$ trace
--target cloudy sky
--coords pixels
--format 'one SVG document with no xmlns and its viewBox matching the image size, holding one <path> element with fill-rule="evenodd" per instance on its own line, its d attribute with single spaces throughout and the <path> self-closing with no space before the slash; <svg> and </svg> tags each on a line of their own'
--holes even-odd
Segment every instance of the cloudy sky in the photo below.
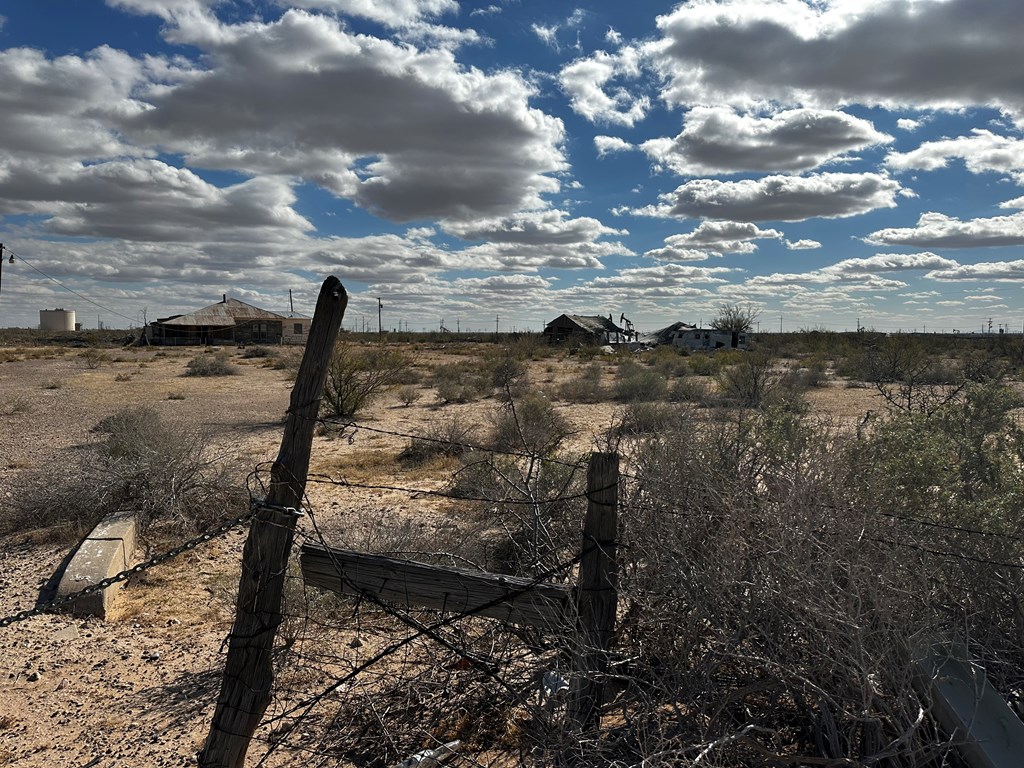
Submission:
<svg viewBox="0 0 1024 768">
<path fill-rule="evenodd" d="M 298 311 L 311 311 L 321 279 L 335 273 L 352 294 L 346 326 L 376 323 L 377 296 L 384 302 L 384 326 L 490 328 L 539 330 L 558 313 L 627 315 L 641 329 L 710 319 L 723 301 L 760 307 L 762 329 L 795 329 L 968 330 L 1024 327 L 1024 55 L 1024 15 L 1017 0 L 692 0 L 686 3 L 414 0 L 4 0 L 0 2 L 0 240 L 20 258 L 3 266 L 0 326 L 33 326 L 41 308 L 72 307 L 88 327 L 134 323 L 211 304 L 224 293 L 281 312 L 292 289 Z"/>
</svg>

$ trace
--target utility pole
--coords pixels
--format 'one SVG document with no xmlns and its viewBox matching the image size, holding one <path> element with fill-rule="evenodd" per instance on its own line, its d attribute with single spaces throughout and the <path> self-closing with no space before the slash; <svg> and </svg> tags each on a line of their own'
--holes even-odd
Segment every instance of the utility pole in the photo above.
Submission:
<svg viewBox="0 0 1024 768">
<path fill-rule="evenodd" d="M 499 327 L 499 316 L 496 315 L 496 321 L 495 334 L 497 335 L 499 331 L 498 329 Z"/>
<path fill-rule="evenodd" d="M 380 298 L 378 296 L 378 328 L 379 336 L 383 336 L 382 315 L 381 313 L 382 309 L 382 303 Z"/>
<path fill-rule="evenodd" d="M 780 334 L 784 333 L 783 332 L 783 315 L 780 314 Z"/>
<path fill-rule="evenodd" d="M 2 274 L 4 245 L 0 242 L 0 290 L 2 290 Z M 9 257 L 9 262 L 7 263 L 13 264 L 16 259 L 12 251 Z"/>
</svg>

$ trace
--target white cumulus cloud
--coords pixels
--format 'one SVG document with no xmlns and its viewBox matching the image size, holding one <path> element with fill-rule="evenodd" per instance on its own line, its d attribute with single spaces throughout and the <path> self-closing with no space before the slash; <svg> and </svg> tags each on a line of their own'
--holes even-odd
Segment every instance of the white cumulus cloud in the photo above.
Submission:
<svg viewBox="0 0 1024 768">
<path fill-rule="evenodd" d="M 659 138 L 646 141 L 639 146 L 657 163 L 681 175 L 693 176 L 756 171 L 779 172 L 807 171 L 842 157 L 849 152 L 891 142 L 891 137 L 875 130 L 870 122 L 839 111 L 815 109 L 791 109 L 766 117 L 742 115 L 727 107 L 694 107 L 686 116 L 683 131 L 674 138 Z"/>
<path fill-rule="evenodd" d="M 996 106 L 1020 119 L 1024 114 L 1024 92 L 1018 87 L 1024 76 L 1024 59 L 1019 54 L 1020 41 L 1024 35 L 1024 15 L 1014 3 L 1003 0 L 874 0 L 870 2 L 806 2 L 798 0 L 700 0 L 684 4 L 657 19 L 662 38 L 651 45 L 650 55 L 667 84 L 663 96 L 671 105 L 726 104 L 745 109 L 770 102 L 832 108 L 848 103 L 929 109 L 956 109 L 969 106 Z"/>
<path fill-rule="evenodd" d="M 885 165 L 892 170 L 934 170 L 945 168 L 952 159 L 962 160 L 967 170 L 973 173 L 995 172 L 1009 175 L 1019 182 L 1024 182 L 1024 140 L 998 135 L 987 129 L 974 129 L 971 136 L 925 142 L 916 149 L 908 152 L 893 152 L 885 160 Z"/>
<path fill-rule="evenodd" d="M 804 177 L 790 176 L 769 176 L 754 180 L 724 181 L 713 179 L 697 179 L 681 185 L 673 192 L 660 196 L 661 204 L 631 211 L 636 214 L 662 217 L 709 218 L 743 222 L 770 221 L 801 221 L 815 217 L 835 218 L 852 216 L 880 208 L 896 207 L 895 197 L 902 189 L 899 183 L 885 175 L 873 173 L 824 173 Z"/>
<path fill-rule="evenodd" d="M 1003 216 L 965 220 L 935 212 L 922 213 L 915 227 L 881 229 L 868 235 L 866 241 L 873 244 L 897 245 L 932 248 L 964 248 L 1024 245 L 1024 212 Z"/>
</svg>

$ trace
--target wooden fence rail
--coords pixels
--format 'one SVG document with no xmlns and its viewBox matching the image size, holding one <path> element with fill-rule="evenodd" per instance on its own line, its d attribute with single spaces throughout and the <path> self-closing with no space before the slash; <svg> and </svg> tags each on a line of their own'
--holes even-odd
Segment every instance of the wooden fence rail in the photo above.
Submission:
<svg viewBox="0 0 1024 768">
<path fill-rule="evenodd" d="M 614 638 L 617 602 L 617 562 L 616 558 L 619 457 L 613 453 L 592 453 L 587 476 L 588 506 L 583 528 L 578 582 L 575 588 L 518 577 L 440 566 L 307 544 L 302 547 L 301 566 L 306 583 L 341 594 L 370 594 L 382 600 L 402 606 L 430 608 L 490 617 L 512 624 L 527 624 L 561 630 L 575 629 L 574 672 L 569 701 L 569 718 L 580 731 L 598 726 L 609 652 Z"/>
<path fill-rule="evenodd" d="M 397 606 L 427 608 L 494 618 L 512 624 L 526 624 L 543 627 L 562 627 L 568 620 L 573 591 L 565 585 L 538 582 L 525 578 L 423 564 L 418 562 L 306 544 L 302 546 L 300 560 L 303 576 L 307 584 L 338 593 L 354 595 L 368 593 Z"/>
</svg>

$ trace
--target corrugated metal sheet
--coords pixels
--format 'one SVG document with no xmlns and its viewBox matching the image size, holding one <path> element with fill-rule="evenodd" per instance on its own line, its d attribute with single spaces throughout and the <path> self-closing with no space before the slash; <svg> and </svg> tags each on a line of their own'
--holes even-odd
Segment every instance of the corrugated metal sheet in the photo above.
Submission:
<svg viewBox="0 0 1024 768">
<path fill-rule="evenodd" d="M 619 327 L 609 318 L 602 316 L 587 316 L 569 315 L 568 317 L 585 329 L 594 333 L 611 332 L 623 332 L 623 329 Z"/>
<path fill-rule="evenodd" d="M 217 327 L 229 327 L 242 322 L 257 320 L 285 320 L 285 316 L 250 305 L 235 299 L 228 298 L 224 301 L 214 304 L 191 313 L 157 321 L 162 325 L 180 327 L 196 326 Z"/>
</svg>

